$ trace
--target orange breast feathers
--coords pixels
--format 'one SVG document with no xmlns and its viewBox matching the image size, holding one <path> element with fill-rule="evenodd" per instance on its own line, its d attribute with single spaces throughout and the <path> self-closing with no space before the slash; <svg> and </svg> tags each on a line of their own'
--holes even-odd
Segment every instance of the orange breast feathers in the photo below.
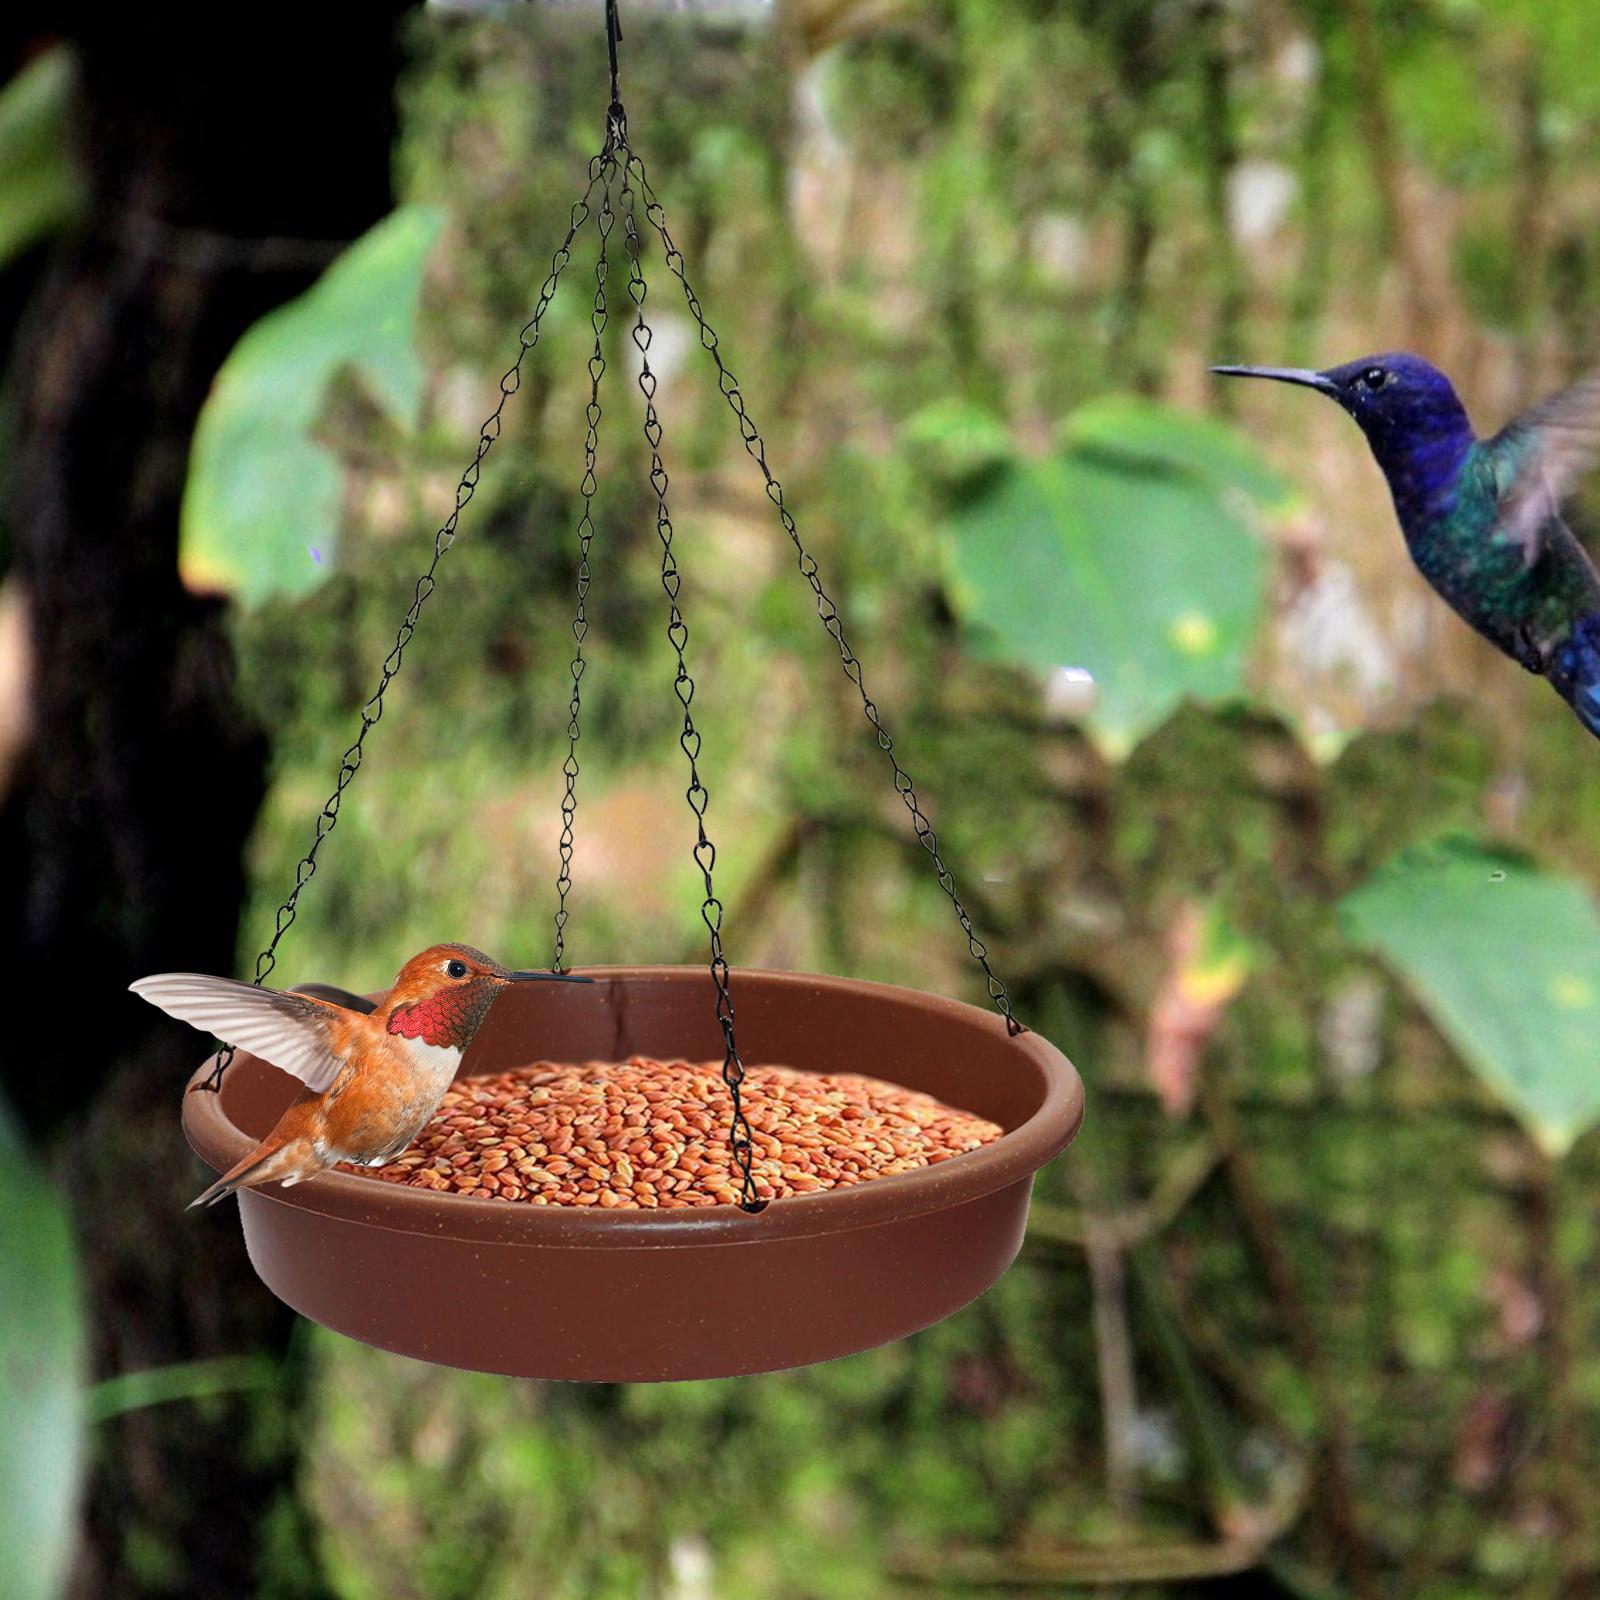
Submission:
<svg viewBox="0 0 1600 1600">
<path fill-rule="evenodd" d="M 364 1049 L 360 1066 L 324 1100 L 323 1123 L 329 1147 L 359 1157 L 407 1144 L 435 1108 L 445 1085 L 413 1056 L 410 1046 L 399 1036 L 383 1035 Z"/>
</svg>

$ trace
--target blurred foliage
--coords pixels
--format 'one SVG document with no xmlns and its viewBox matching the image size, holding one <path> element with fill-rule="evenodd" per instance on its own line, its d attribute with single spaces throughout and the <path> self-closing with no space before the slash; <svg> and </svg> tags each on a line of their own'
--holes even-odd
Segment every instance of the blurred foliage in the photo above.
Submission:
<svg viewBox="0 0 1600 1600">
<path fill-rule="evenodd" d="M 0 1192 L 0 1350 L 0 1488 L 0 1592 L 15 1600 L 46 1600 L 60 1592 L 74 1545 L 82 1455 L 84 1332 L 80 1307 L 76 1249 L 65 1207 L 27 1153 L 4 1105 L 0 1105 L 0 1155 L 7 1179 Z"/>
<path fill-rule="evenodd" d="M 5 1104 L 0 1101 L 0 1152 L 7 1174 L 0 1205 L 0 1405 L 0 1594 L 11 1600 L 51 1600 L 66 1589 L 75 1554 L 81 1477 L 91 1447 L 88 1429 L 143 1406 L 208 1400 L 246 1390 L 277 1390 L 275 1363 L 260 1355 L 197 1361 L 127 1372 L 98 1383 L 89 1383 L 88 1343 L 81 1300 L 82 1261 L 67 1209 L 49 1178 L 28 1152 Z M 139 1530 L 129 1529 L 130 1556 L 137 1560 Z"/>
<path fill-rule="evenodd" d="M 67 224 L 78 211 L 81 199 L 81 180 L 69 146 L 68 101 L 73 70 L 69 52 L 62 46 L 40 54 L 0 90 L 0 267 Z"/>
<path fill-rule="evenodd" d="M 224 362 L 199 420 L 184 500 L 179 559 L 185 581 L 196 588 L 221 590 L 250 606 L 273 594 L 303 595 L 323 580 L 336 556 L 343 485 L 342 461 L 316 433 L 329 385 L 341 373 L 354 370 L 376 403 L 408 430 L 415 429 L 424 377 L 414 347 L 416 308 L 425 261 L 444 220 L 435 209 L 413 205 L 395 212 L 348 249 L 311 290 L 257 322 Z"/>
<path fill-rule="evenodd" d="M 1559 1156 L 1600 1117 L 1600 918 L 1584 885 L 1448 841 L 1414 850 L 1381 871 L 1342 904 L 1343 914 L 1356 937 L 1376 946 L 1404 973 L 1466 1059 L 1527 1123 L 1542 1146 Z"/>
<path fill-rule="evenodd" d="M 1265 563 L 1253 530 L 1230 502 L 1249 494 L 1284 493 L 1282 486 L 1235 433 L 1213 422 L 1139 402 L 1096 401 L 1067 417 L 1065 450 L 1001 468 L 963 496 L 951 518 L 951 598 L 955 609 L 971 626 L 979 653 L 1027 665 L 1042 673 L 1071 663 L 1091 671 L 1100 692 L 1088 724 L 1107 753 L 1119 759 L 1188 697 L 1207 703 L 1243 695 L 1246 657 L 1261 620 Z"/>
<path fill-rule="evenodd" d="M 331 1585 L 343 1596 L 761 1597 L 1016 1592 L 1223 1593 L 1248 1570 L 1260 1594 L 1536 1600 L 1598 1581 L 1597 1142 L 1579 1137 L 1556 1168 L 1505 1105 L 1557 1147 L 1591 1117 L 1564 976 L 1592 984 L 1600 783 L 1595 748 L 1548 690 L 1486 656 L 1405 571 L 1376 472 L 1340 418 L 1206 387 L 1208 360 L 1322 361 L 1418 342 L 1500 411 L 1590 360 L 1600 337 L 1592 0 L 1136 6 L 1097 0 L 941 0 L 796 8 L 772 31 L 629 14 L 625 72 L 631 126 L 787 494 L 1019 1013 L 1082 1063 L 1093 1113 L 1079 1145 L 1041 1177 L 1029 1246 L 997 1290 L 935 1330 L 816 1370 L 722 1384 L 572 1390 L 435 1370 L 317 1334 L 303 1486 Z M 345 304 L 307 295 L 256 353 L 282 481 L 243 431 L 197 439 L 196 482 L 233 483 L 188 529 L 236 592 L 242 685 L 275 739 L 275 779 L 255 842 L 244 970 L 287 890 L 599 138 L 605 76 L 592 17 L 522 12 L 468 19 L 433 10 L 412 28 L 397 165 L 405 201 L 449 217 L 423 279 L 421 234 Z M 376 986 L 423 943 L 458 937 L 532 964 L 551 939 L 593 269 L 579 250 L 283 954 L 283 976 Z M 666 272 L 647 254 L 672 499 L 732 959 L 838 971 L 981 999 L 982 990 Z M 655 536 L 624 317 L 611 319 L 569 952 L 576 962 L 703 959 Z M 1152 1009 L 1172 977 L 1172 929 L 1203 906 L 1204 1052 L 1191 1114 L 1163 1112 L 1147 1062 Z M 1090 665 L 1104 694 L 1087 734 L 1051 711 L 1044 672 Z M 309 1556 L 285 1540 L 263 1592 L 295 1593 Z M 306 529 L 338 525 L 337 569 L 312 567 Z M 1482 854 L 1404 854 L 1454 830 Z"/>
</svg>

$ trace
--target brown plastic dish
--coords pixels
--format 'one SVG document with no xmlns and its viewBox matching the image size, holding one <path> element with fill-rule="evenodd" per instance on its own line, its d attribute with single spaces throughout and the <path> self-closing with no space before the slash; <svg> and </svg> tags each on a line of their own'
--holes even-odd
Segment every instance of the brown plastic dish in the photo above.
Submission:
<svg viewBox="0 0 1600 1600">
<path fill-rule="evenodd" d="M 454 1366 L 528 1377 L 608 1381 L 674 1380 L 754 1373 L 822 1361 L 899 1338 L 946 1317 L 991 1286 L 1015 1258 L 1023 1237 L 1033 1174 L 1074 1138 L 1084 1113 L 1083 1085 L 1066 1057 L 1033 1032 L 1010 1039 L 1000 1018 L 971 1006 L 900 988 L 814 975 L 736 970 L 732 988 L 742 1058 L 819 1072 L 861 1072 L 919 1090 L 1000 1123 L 1007 1132 L 993 1144 L 922 1170 L 773 1203 L 757 1216 L 724 1206 L 663 1211 L 556 1208 L 456 1196 L 330 1171 L 287 1191 L 275 1186 L 238 1195 L 246 1245 L 262 1282 L 295 1310 L 341 1333 L 398 1353 Z M 715 1059 L 722 1052 L 705 968 L 599 968 L 592 985 L 518 984 L 502 993 L 460 1067 L 461 1077 L 496 1073 L 538 1060 Z M 299 1087 L 289 1076 L 241 1052 L 217 1094 L 185 1094 L 182 1122 L 191 1145 L 211 1166 L 223 1171 L 267 1132 Z"/>
</svg>

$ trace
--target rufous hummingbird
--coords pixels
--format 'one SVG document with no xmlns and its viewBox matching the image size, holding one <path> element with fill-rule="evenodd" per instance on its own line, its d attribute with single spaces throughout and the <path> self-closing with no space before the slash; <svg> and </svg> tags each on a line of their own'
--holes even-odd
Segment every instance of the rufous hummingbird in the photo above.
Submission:
<svg viewBox="0 0 1600 1600">
<path fill-rule="evenodd" d="M 432 1115 L 451 1083 L 463 1055 L 498 994 L 511 983 L 534 980 L 592 982 L 568 973 L 508 970 L 469 945 L 439 944 L 428 948 L 404 964 L 390 990 L 376 1002 L 318 983 L 280 992 L 225 978 L 187 973 L 158 974 L 135 981 L 129 989 L 169 1014 L 233 1043 L 299 1079 L 305 1086 L 263 1141 L 191 1203 L 191 1208 L 214 1203 L 241 1188 L 274 1183 L 290 1187 L 342 1161 L 380 1167 L 407 1147 Z"/>
</svg>

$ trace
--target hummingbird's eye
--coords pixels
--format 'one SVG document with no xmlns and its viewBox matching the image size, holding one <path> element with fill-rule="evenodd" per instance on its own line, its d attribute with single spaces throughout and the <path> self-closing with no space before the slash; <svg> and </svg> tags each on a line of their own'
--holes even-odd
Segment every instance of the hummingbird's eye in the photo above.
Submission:
<svg viewBox="0 0 1600 1600">
<path fill-rule="evenodd" d="M 1383 368 L 1375 366 L 1365 370 L 1361 375 L 1361 383 L 1370 390 L 1375 391 L 1382 389 L 1389 380 L 1389 373 Z"/>
<path fill-rule="evenodd" d="M 447 975 L 453 979 L 459 979 L 467 976 L 468 968 L 461 960 L 451 960 L 446 967 Z"/>
</svg>

